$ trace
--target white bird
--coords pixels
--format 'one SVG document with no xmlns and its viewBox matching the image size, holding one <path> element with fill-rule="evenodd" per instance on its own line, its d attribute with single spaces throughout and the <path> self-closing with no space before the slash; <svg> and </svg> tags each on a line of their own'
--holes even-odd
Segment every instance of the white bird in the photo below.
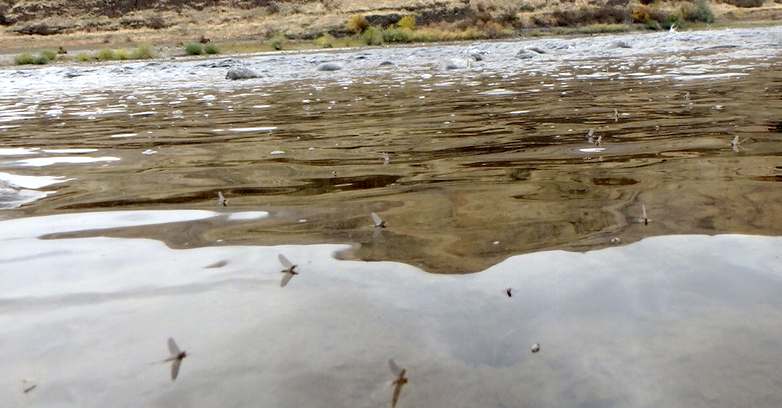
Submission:
<svg viewBox="0 0 782 408">
<path fill-rule="evenodd" d="M 672 23 L 669 29 L 669 33 L 676 33 L 676 27 L 677 29 L 676 23 Z"/>
<path fill-rule="evenodd" d="M 395 388 L 394 393 L 392 399 L 392 408 L 395 407 L 401 392 L 402 386 L 409 381 L 404 377 L 406 373 L 406 369 L 402 369 L 397 366 L 393 359 L 389 359 L 389 366 L 394 375 L 398 378 L 392 383 L 395 384 Z"/>
<path fill-rule="evenodd" d="M 379 228 L 386 228 L 386 222 L 380 218 L 377 214 L 373 212 L 371 215 L 372 218 L 374 223 L 374 227 Z"/>
<path fill-rule="evenodd" d="M 280 263 L 282 264 L 285 269 L 280 272 L 286 274 L 282 279 L 281 283 L 281 287 L 285 287 L 292 277 L 299 274 L 295 270 L 298 266 L 293 264 L 283 255 L 278 253 L 278 258 Z"/>
<path fill-rule="evenodd" d="M 180 350 L 173 338 L 168 338 L 168 346 L 171 356 L 171 357 L 163 361 L 166 362 L 172 362 L 171 375 L 172 381 L 176 379 L 183 359 L 187 356 L 186 352 Z"/>
<path fill-rule="evenodd" d="M 647 216 L 647 211 L 646 213 L 645 205 L 642 205 L 642 216 L 638 220 L 639 223 L 643 223 L 644 225 L 648 225 L 649 221 L 650 221 Z"/>
<path fill-rule="evenodd" d="M 218 192 L 218 199 L 217 197 L 218 205 L 221 206 L 227 206 L 227 201 L 221 192 Z"/>
</svg>

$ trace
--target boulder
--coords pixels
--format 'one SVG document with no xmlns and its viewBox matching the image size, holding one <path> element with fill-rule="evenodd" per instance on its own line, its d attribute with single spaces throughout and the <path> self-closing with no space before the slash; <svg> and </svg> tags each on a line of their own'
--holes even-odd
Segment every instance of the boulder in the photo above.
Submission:
<svg viewBox="0 0 782 408">
<path fill-rule="evenodd" d="M 343 69 L 342 65 L 332 62 L 328 62 L 330 63 L 324 63 L 319 65 L 316 69 L 318 71 L 337 71 Z"/>
<path fill-rule="evenodd" d="M 234 68 L 229 69 L 226 75 L 226 79 L 235 80 L 242 80 L 247 79 L 258 78 L 261 76 L 254 71 L 248 68 L 244 67 Z"/>
</svg>

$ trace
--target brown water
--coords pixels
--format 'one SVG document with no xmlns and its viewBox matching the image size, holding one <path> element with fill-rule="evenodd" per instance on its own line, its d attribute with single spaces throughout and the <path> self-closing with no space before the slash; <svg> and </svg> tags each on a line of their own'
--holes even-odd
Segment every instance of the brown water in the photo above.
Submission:
<svg viewBox="0 0 782 408">
<path fill-rule="evenodd" d="M 574 68 L 572 74 L 522 75 L 486 71 L 397 77 L 383 73 L 347 84 L 333 81 L 288 82 L 247 88 L 100 92 L 38 102 L 37 110 L 61 109 L 61 115 L 37 115 L 0 131 L 1 147 L 39 148 L 38 154 L 14 159 L 63 156 L 41 152 L 46 149 L 96 149 L 89 157 L 115 157 L 118 161 L 28 167 L 8 160 L 1 170 L 27 175 L 63 176 L 74 180 L 56 185 L 57 193 L 3 214 L 12 217 L 103 210 L 154 209 L 215 209 L 218 190 L 228 199 L 227 211 L 269 210 L 273 217 L 252 222 L 219 225 L 204 221 L 181 227 L 150 227 L 94 233 L 99 235 L 159 237 L 173 247 L 247 244 L 360 243 L 353 256 L 367 260 L 396 260 L 439 273 L 477 272 L 511 255 L 556 248 L 581 251 L 606 246 L 614 236 L 627 243 L 652 235 L 734 233 L 779 236 L 782 217 L 782 175 L 780 119 L 782 74 L 771 62 L 759 67 L 749 61 L 735 61 L 737 75 L 696 78 L 635 79 L 632 75 L 595 79 Z M 377 212 L 389 226 L 374 238 L 370 212 Z M 601 151 L 581 151 L 592 148 L 585 136 L 592 127 L 602 139 Z M 643 203 L 651 220 L 648 226 L 638 223 Z M 658 65 L 646 74 L 676 70 L 675 65 Z M 747 140 L 734 152 L 730 143 L 734 136 Z M 384 165 L 383 152 L 391 159 Z"/>
</svg>

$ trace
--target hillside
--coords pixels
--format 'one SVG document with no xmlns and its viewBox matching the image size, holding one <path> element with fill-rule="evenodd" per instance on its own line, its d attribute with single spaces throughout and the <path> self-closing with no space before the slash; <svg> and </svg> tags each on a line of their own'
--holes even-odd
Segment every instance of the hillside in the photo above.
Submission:
<svg viewBox="0 0 782 408">
<path fill-rule="evenodd" d="M 290 38 L 312 39 L 328 32 L 336 37 L 351 34 L 345 24 L 351 16 L 357 13 L 363 14 L 370 25 L 390 26 L 406 15 L 415 15 L 417 26 L 435 26 L 445 30 L 475 26 L 491 35 L 492 30 L 512 30 L 518 32 L 537 28 L 566 27 L 592 24 L 651 23 L 651 28 L 664 28 L 672 14 L 687 12 L 695 7 L 694 3 L 640 0 L 386 0 L 135 0 L 0 0 L 0 45 L 7 51 L 17 48 L 59 44 L 80 45 L 150 41 L 156 43 L 176 43 L 206 36 L 214 41 L 263 40 L 280 33 Z M 729 0 L 721 3 L 707 3 L 717 20 L 774 20 L 782 18 L 782 0 Z"/>
</svg>

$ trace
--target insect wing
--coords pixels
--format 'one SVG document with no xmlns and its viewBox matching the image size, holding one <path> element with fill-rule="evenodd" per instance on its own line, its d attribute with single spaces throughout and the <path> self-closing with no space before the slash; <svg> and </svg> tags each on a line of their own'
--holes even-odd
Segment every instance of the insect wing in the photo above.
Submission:
<svg viewBox="0 0 782 408">
<path fill-rule="evenodd" d="M 399 376 L 402 374 L 402 370 L 397 366 L 393 359 L 390 359 L 389 362 L 389 366 L 394 375 Z"/>
<path fill-rule="evenodd" d="M 168 341 L 168 346 L 169 350 L 172 355 L 172 356 L 176 356 L 180 354 L 181 351 L 175 342 L 173 338 L 169 338 Z"/>
<path fill-rule="evenodd" d="M 740 136 L 736 135 L 733 140 L 732 143 L 733 146 L 737 146 L 739 143 L 739 137 Z"/>
<path fill-rule="evenodd" d="M 589 130 L 587 137 L 592 137 L 594 133 L 594 128 L 593 128 Z"/>
<path fill-rule="evenodd" d="M 645 205 L 642 205 L 642 220 L 646 220 L 647 218 L 647 211 L 646 213 Z"/>
<path fill-rule="evenodd" d="M 294 266 L 284 255 L 280 254 L 278 254 L 278 258 L 280 262 L 284 267 L 289 269 L 293 267 Z"/>
<path fill-rule="evenodd" d="M 180 359 L 174 359 L 172 363 L 171 374 L 172 381 L 176 379 L 177 378 L 180 367 L 182 360 Z"/>
<path fill-rule="evenodd" d="M 375 224 L 375 226 L 381 226 L 383 222 L 383 221 L 375 212 L 371 213 L 371 216 Z"/>
<path fill-rule="evenodd" d="M 281 281 L 281 287 L 285 287 L 290 280 L 291 280 L 294 275 L 291 273 L 285 273 Z"/>
</svg>

